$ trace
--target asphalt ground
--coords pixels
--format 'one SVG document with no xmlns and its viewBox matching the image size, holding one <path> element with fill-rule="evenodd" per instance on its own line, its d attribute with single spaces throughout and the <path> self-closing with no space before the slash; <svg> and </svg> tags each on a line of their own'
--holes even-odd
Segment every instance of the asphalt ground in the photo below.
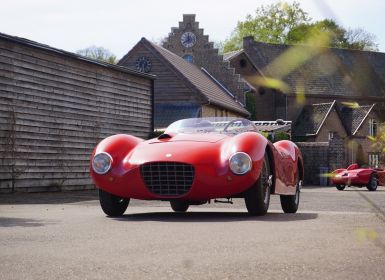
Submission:
<svg viewBox="0 0 385 280">
<path fill-rule="evenodd" d="M 132 200 L 124 216 L 119 218 L 107 218 L 100 209 L 96 191 L 63 192 L 59 193 L 0 194 L 0 279 L 385 279 L 385 187 L 381 187 L 375 192 L 370 192 L 363 188 L 349 188 L 342 192 L 330 187 L 307 187 L 302 190 L 299 212 L 295 214 L 284 214 L 281 209 L 278 196 L 273 196 L 268 214 L 262 217 L 250 217 L 247 213 L 242 199 L 236 199 L 232 205 L 215 203 L 199 206 L 191 206 L 187 213 L 173 213 L 167 202 Z"/>
</svg>

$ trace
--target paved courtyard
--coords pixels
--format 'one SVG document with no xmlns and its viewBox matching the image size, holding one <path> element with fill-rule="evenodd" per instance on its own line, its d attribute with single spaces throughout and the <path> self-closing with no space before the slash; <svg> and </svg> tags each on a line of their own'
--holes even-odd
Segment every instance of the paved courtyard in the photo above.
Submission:
<svg viewBox="0 0 385 280">
<path fill-rule="evenodd" d="M 120 218 L 107 218 L 100 209 L 95 191 L 33 194 L 0 194 L 0 279 L 384 279 L 385 271 L 385 186 L 374 192 L 369 192 L 365 189 L 350 188 L 342 192 L 330 187 L 309 187 L 302 190 L 300 208 L 298 214 L 284 214 L 280 208 L 279 197 L 272 197 L 269 213 L 263 217 L 249 217 L 245 209 L 243 200 L 235 200 L 233 205 L 215 204 L 191 207 L 187 213 L 172 213 L 167 202 L 153 202 L 132 200 L 124 216 Z"/>
</svg>

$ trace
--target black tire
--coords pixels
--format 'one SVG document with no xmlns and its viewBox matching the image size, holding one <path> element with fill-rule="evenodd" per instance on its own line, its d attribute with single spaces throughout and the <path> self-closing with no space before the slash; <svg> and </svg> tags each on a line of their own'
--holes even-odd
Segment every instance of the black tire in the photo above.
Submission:
<svg viewBox="0 0 385 280">
<path fill-rule="evenodd" d="M 172 200 L 171 202 L 170 200 L 170 205 L 173 211 L 176 212 L 185 212 L 187 211 L 189 207 L 189 203 L 185 201 L 177 200 Z"/>
<path fill-rule="evenodd" d="M 282 209 L 284 212 L 285 213 L 296 213 L 298 209 L 299 206 L 300 196 L 301 185 L 298 174 L 299 170 L 297 170 L 296 187 L 296 191 L 295 195 L 280 195 L 280 200 Z"/>
<path fill-rule="evenodd" d="M 128 206 L 129 202 L 130 199 L 126 198 L 122 198 L 109 193 L 99 189 L 99 199 L 101 207 L 104 213 L 109 216 L 113 217 L 122 216 L 126 210 Z"/>
<path fill-rule="evenodd" d="M 372 173 L 370 177 L 369 182 L 367 186 L 367 189 L 370 191 L 376 191 L 377 189 L 378 184 L 377 177 L 375 173 Z"/>
<path fill-rule="evenodd" d="M 345 189 L 345 185 L 336 185 L 336 189 L 340 191 L 343 191 Z"/>
<path fill-rule="evenodd" d="M 270 197 L 272 182 L 272 178 L 269 161 L 267 154 L 265 154 L 262 168 L 261 173 L 256 183 L 247 190 L 244 197 L 245 201 L 245 204 L 249 214 L 253 216 L 258 216 L 265 215 L 267 212 L 269 207 Z"/>
</svg>

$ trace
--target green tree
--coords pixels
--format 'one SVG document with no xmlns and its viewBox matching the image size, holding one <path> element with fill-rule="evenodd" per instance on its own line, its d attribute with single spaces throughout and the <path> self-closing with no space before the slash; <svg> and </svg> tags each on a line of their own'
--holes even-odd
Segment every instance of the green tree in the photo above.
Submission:
<svg viewBox="0 0 385 280">
<path fill-rule="evenodd" d="M 287 37 L 287 43 L 292 44 L 304 43 L 308 41 L 308 38 L 313 37 L 318 37 L 326 34 L 329 39 L 327 42 L 334 47 L 346 47 L 348 42 L 346 36 L 346 30 L 342 28 L 333 20 L 326 19 L 313 23 L 309 23 L 301 24 L 293 28 L 288 32 Z"/>
<path fill-rule="evenodd" d="M 232 33 L 229 39 L 224 42 L 223 47 L 224 52 L 242 49 L 243 37 L 251 36 L 257 41 L 269 43 L 288 44 L 307 44 L 311 43 L 319 46 L 354 49 L 365 50 L 378 50 L 375 41 L 376 37 L 372 34 L 360 28 L 347 30 L 343 27 L 337 24 L 334 20 L 326 19 L 311 23 L 311 19 L 305 11 L 301 9 L 300 5 L 297 1 L 290 4 L 283 2 L 278 3 L 260 7 L 256 11 L 254 16 L 248 14 L 245 21 L 239 21 L 235 29 Z M 317 38 L 325 38 L 325 35 L 329 40 L 317 40 Z"/>
<path fill-rule="evenodd" d="M 76 53 L 80 55 L 85 56 L 89 58 L 112 64 L 116 64 L 117 63 L 117 59 L 115 55 L 110 52 L 111 51 L 102 47 L 94 46 L 90 46 L 90 47 L 83 49 L 77 51 Z"/>
<path fill-rule="evenodd" d="M 245 21 L 239 21 L 235 29 L 228 40 L 225 41 L 224 46 L 224 51 L 226 52 L 242 48 L 242 42 L 244 37 L 249 36 L 253 36 L 256 41 L 271 43 L 287 43 L 287 35 L 289 31 L 298 26 L 305 23 L 309 23 L 310 19 L 305 11 L 300 8 L 300 4 L 294 1 L 292 5 L 285 2 L 276 2 L 278 3 L 262 6 L 255 11 L 255 15 L 247 15 Z"/>
<path fill-rule="evenodd" d="M 287 35 L 287 44 L 296 44 L 308 42 L 308 38 L 313 38 L 325 35 L 329 38 L 328 43 L 325 47 L 345 48 L 363 50 L 378 50 L 375 42 L 375 36 L 372 34 L 367 32 L 361 28 L 347 30 L 337 24 L 334 20 L 326 19 L 312 23 L 305 23 L 297 26 L 290 30 Z"/>
</svg>

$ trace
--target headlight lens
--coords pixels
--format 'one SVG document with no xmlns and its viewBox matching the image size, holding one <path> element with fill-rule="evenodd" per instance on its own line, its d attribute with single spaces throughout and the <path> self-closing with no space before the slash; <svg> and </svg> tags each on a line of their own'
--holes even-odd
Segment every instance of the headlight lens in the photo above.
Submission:
<svg viewBox="0 0 385 280">
<path fill-rule="evenodd" d="M 243 152 L 237 152 L 230 157 L 229 164 L 230 168 L 232 172 L 238 175 L 242 175 L 246 173 L 251 170 L 252 164 L 252 163 L 251 159 L 249 155 Z"/>
<path fill-rule="evenodd" d="M 112 164 L 112 157 L 107 153 L 103 152 L 94 156 L 92 163 L 92 167 L 94 171 L 98 174 L 103 174 L 107 173 L 110 169 Z"/>
</svg>

